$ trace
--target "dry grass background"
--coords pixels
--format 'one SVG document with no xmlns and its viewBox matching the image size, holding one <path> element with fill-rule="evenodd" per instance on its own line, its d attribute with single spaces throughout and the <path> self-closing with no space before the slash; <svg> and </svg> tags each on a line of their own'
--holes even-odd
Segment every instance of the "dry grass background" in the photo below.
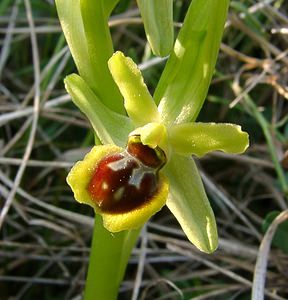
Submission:
<svg viewBox="0 0 288 300">
<path fill-rule="evenodd" d="M 219 249 L 212 255 L 202 254 L 189 243 L 171 214 L 165 209 L 152 219 L 143 229 L 140 240 L 133 252 L 118 299 L 162 299 L 251 299 L 251 291 L 253 286 L 254 299 L 260 299 L 263 292 L 266 299 L 288 299 L 288 256 L 280 248 L 269 245 L 278 224 L 288 219 L 287 206 L 287 177 L 288 113 L 288 5 L 287 1 L 259 0 L 232 1 L 214 78 L 200 120 L 239 123 L 250 134 L 251 146 L 243 156 L 232 156 L 217 152 L 198 161 L 206 188 L 217 218 L 220 240 Z M 11 299 L 80 299 L 85 280 L 93 222 L 93 215 L 90 209 L 75 202 L 65 180 L 66 175 L 73 162 L 81 157 L 94 142 L 88 122 L 71 102 L 63 87 L 63 77 L 76 70 L 59 25 L 53 0 L 0 0 L 0 204 L 1 208 L 0 219 L 1 232 L 0 243 L 0 300 Z M 111 20 L 115 48 L 120 48 L 139 63 L 152 90 L 157 82 L 164 64 L 163 60 L 152 58 L 147 50 L 139 15 L 133 1 L 121 1 L 123 6 L 128 5 L 124 16 L 120 7 Z M 283 211 L 264 236 L 262 225 L 267 214 L 273 210 Z M 176 30 L 183 19 L 189 1 L 179 1 L 175 2 Z"/>
</svg>

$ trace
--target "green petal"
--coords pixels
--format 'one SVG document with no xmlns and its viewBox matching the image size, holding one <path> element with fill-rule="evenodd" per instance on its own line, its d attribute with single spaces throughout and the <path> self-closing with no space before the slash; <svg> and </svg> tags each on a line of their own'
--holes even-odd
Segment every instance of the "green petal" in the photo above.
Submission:
<svg viewBox="0 0 288 300">
<path fill-rule="evenodd" d="M 193 0 L 186 15 L 184 22 L 174 46 L 174 50 L 171 54 L 160 80 L 154 95 L 155 102 L 157 103 L 161 100 L 159 107 L 159 111 L 165 124 L 178 123 L 183 123 L 191 120 L 195 120 L 201 108 L 206 96 L 214 69 L 229 5 L 229 0 Z"/>
<path fill-rule="evenodd" d="M 145 84 L 142 76 L 140 71 L 136 65 L 131 58 L 125 57 L 123 53 L 118 51 L 111 57 L 108 63 L 109 69 L 125 100 L 124 105 L 127 112 L 129 116 L 132 120 L 136 127 L 145 125 L 146 123 L 159 121 L 159 114 L 156 105 Z"/>
<path fill-rule="evenodd" d="M 171 52 L 173 45 L 174 40 L 173 17 L 173 0 L 159 0 L 155 1 L 147 0 L 137 0 L 137 1 L 143 21 L 146 34 L 149 43 L 154 54 L 158 56 L 167 56 Z"/>
<path fill-rule="evenodd" d="M 199 249 L 204 252 L 209 253 L 213 252 L 217 248 L 218 240 L 215 218 L 204 190 L 203 185 L 196 166 L 192 158 L 174 154 L 164 171 L 169 180 L 170 188 L 169 196 L 166 204 L 178 221 L 189 240 Z"/>
<path fill-rule="evenodd" d="M 194 154 L 198 156 L 202 156 L 211 151 L 220 150 L 229 153 L 233 153 L 235 154 L 244 152 L 249 144 L 249 137 L 247 133 L 242 131 L 240 126 L 232 124 L 210 123 L 187 123 L 176 125 L 170 128 L 169 133 L 169 141 L 174 151 L 184 155 Z"/>
<path fill-rule="evenodd" d="M 73 101 L 86 116 L 90 120 L 91 124 L 97 135 L 100 139 L 102 143 L 107 144 L 115 144 L 124 147 L 126 144 L 128 135 L 133 129 L 131 122 L 128 118 L 122 115 L 116 113 L 112 111 L 104 105 L 101 102 L 81 77 L 75 74 L 73 74 L 66 77 L 64 81 L 66 89 L 71 96 Z"/>
</svg>

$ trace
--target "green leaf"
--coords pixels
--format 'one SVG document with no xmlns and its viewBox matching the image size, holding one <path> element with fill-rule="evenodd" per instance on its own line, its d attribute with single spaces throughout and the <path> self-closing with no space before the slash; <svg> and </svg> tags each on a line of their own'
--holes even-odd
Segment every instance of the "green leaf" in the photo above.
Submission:
<svg viewBox="0 0 288 300">
<path fill-rule="evenodd" d="M 128 135 L 133 129 L 131 121 L 126 117 L 122 115 L 116 113 L 112 111 L 104 105 L 89 87 L 85 81 L 79 76 L 75 74 L 70 74 L 72 75 L 67 76 L 64 81 L 67 92 L 71 95 L 73 101 L 79 108 L 87 117 L 91 123 L 91 124 L 97 135 L 100 139 L 102 143 L 107 144 L 115 144 L 121 147 L 125 147 L 127 140 Z"/>
<path fill-rule="evenodd" d="M 167 56 L 171 51 L 173 46 L 174 40 L 173 15 L 173 0 L 159 0 L 155 1 L 147 0 L 137 0 L 140 11 L 144 25 L 145 30 L 148 41 L 154 54 L 158 56 Z"/>
<path fill-rule="evenodd" d="M 108 19 L 111 12 L 119 0 L 80 0 L 81 11 L 88 50 L 88 58 L 94 73 L 94 77 L 89 80 L 93 80 L 92 88 L 106 106 L 115 111 L 124 113 L 123 101 L 120 93 L 108 69 L 107 63 L 113 52 L 113 46 L 109 28 L 108 25 Z M 88 81 L 84 78 L 87 83 Z"/>
<path fill-rule="evenodd" d="M 78 70 L 81 75 L 87 82 L 93 86 L 92 80 L 94 77 L 93 69 L 91 68 L 91 64 L 88 58 L 88 50 L 82 19 L 80 7 L 80 0 L 73 0 L 73 4 L 69 1 L 65 0 L 56 0 L 55 2 L 60 22 L 67 42 L 71 53 Z"/>
<path fill-rule="evenodd" d="M 130 255 L 139 235 L 140 230 L 135 230 L 123 231 L 119 233 L 112 234 L 103 227 L 101 217 L 99 216 L 95 216 L 95 221 L 92 245 L 90 254 L 88 274 L 86 282 L 86 286 L 84 300 L 93 300 L 97 299 L 110 300 L 117 300 L 118 290 L 123 278 Z"/>
<path fill-rule="evenodd" d="M 288 254 L 288 221 L 286 220 L 279 225 L 273 239 L 273 245 L 276 246 L 281 249 L 284 253 Z M 263 232 L 265 233 L 268 229 L 271 224 L 274 220 L 274 219 L 281 213 L 277 211 L 273 211 L 266 215 L 266 216 L 264 221 L 262 225 Z"/>
<path fill-rule="evenodd" d="M 113 48 L 108 25 L 108 20 L 109 14 L 117 1 L 113 0 L 108 1 L 76 0 L 71 1 L 63 0 L 56 0 L 56 5 L 59 18 L 64 34 L 73 58 L 79 73 L 89 86 L 99 97 L 103 103 L 116 112 L 124 113 L 124 109 L 122 103 L 121 95 L 110 74 L 107 65 L 108 58 L 113 54 Z"/>
<path fill-rule="evenodd" d="M 104 10 L 104 14 L 106 15 L 107 19 L 106 21 L 108 21 L 108 19 L 111 14 L 113 10 L 119 2 L 121 0 L 106 0 L 104 1 L 102 0 L 102 4 L 101 4 Z M 93 3 L 94 2 L 95 5 L 95 1 L 94 0 L 93 2 L 91 2 L 92 5 Z"/>
<path fill-rule="evenodd" d="M 109 69 L 124 98 L 124 105 L 127 112 L 129 116 L 132 120 L 136 127 L 145 125 L 146 123 L 159 121 L 159 114 L 156 105 L 145 84 L 142 76 L 140 71 L 136 65 L 131 58 L 125 57 L 123 53 L 118 50 L 110 59 L 108 63 Z"/>
<path fill-rule="evenodd" d="M 169 180 L 170 186 L 170 192 L 166 204 L 178 221 L 189 240 L 200 250 L 207 253 L 211 253 L 217 248 L 218 242 L 217 228 L 214 215 L 204 189 L 202 182 L 196 166 L 192 158 L 174 154 L 169 162 L 163 171 Z"/>
<path fill-rule="evenodd" d="M 190 6 L 185 19 L 174 46 L 174 50 L 171 54 L 160 80 L 154 95 L 155 102 L 160 104 L 158 108 L 164 122 L 169 125 L 174 122 L 177 123 L 183 123 L 191 120 L 195 120 L 202 106 L 208 91 L 209 85 L 213 74 L 225 22 L 229 4 L 229 0 L 193 0 Z"/>
<path fill-rule="evenodd" d="M 174 151 L 183 155 L 189 155 L 194 154 L 198 156 L 202 156 L 209 152 L 219 150 L 229 153 L 241 153 L 245 151 L 249 144 L 249 137 L 247 133 L 242 131 L 240 126 L 232 124 L 210 123 L 186 123 L 172 126 L 169 132 L 169 141 L 172 146 Z"/>
</svg>

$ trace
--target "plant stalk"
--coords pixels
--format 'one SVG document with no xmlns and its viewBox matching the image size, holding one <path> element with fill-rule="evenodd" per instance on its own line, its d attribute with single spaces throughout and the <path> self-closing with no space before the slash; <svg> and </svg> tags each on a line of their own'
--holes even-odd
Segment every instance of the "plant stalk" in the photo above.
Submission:
<svg viewBox="0 0 288 300">
<path fill-rule="evenodd" d="M 116 300 L 118 295 L 118 290 L 124 276 L 125 271 L 130 255 L 140 233 L 140 229 L 125 231 L 113 234 L 107 231 L 103 226 L 101 217 L 96 214 L 95 220 L 92 243 L 87 277 L 85 289 L 84 300 L 93 300 L 97 299 L 102 300 Z"/>
</svg>

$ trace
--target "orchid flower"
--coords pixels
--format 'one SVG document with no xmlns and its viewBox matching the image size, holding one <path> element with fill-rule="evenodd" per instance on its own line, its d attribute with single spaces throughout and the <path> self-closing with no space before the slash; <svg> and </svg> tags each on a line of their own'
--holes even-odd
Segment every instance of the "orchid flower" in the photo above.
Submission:
<svg viewBox="0 0 288 300">
<path fill-rule="evenodd" d="M 219 150 L 231 153 L 242 153 L 248 146 L 248 134 L 242 131 L 239 125 L 192 122 L 188 122 L 181 116 L 175 119 L 174 114 L 169 112 L 163 102 L 157 107 L 145 84 L 140 71 L 130 57 L 125 57 L 123 53 L 118 51 L 108 61 L 109 70 L 124 99 L 124 106 L 129 118 L 111 112 L 101 103 L 82 79 L 77 75 L 70 75 L 65 80 L 66 88 L 74 101 L 89 118 L 92 125 L 101 141 L 104 145 L 95 146 L 85 157 L 83 161 L 78 162 L 69 173 L 67 181 L 74 192 L 75 199 L 81 203 L 85 203 L 93 207 L 96 213 L 102 216 L 105 228 L 111 232 L 117 232 L 141 227 L 146 221 L 166 204 L 179 222 L 188 239 L 200 249 L 205 252 L 213 252 L 217 246 L 217 232 L 214 215 L 207 198 L 196 167 L 191 155 L 202 156 L 211 151 Z"/>
<path fill-rule="evenodd" d="M 96 216 L 85 293 L 85 300 L 98 299 L 116 299 L 119 286 L 121 282 L 133 247 L 144 223 L 166 204 L 180 224 L 188 239 L 199 249 L 209 254 L 217 248 L 218 240 L 215 218 L 206 195 L 201 179 L 194 161 L 194 157 L 201 157 L 207 153 L 218 150 L 230 153 L 242 153 L 248 147 L 248 134 L 242 131 L 239 125 L 195 122 L 205 100 L 214 69 L 230 0 L 192 0 L 183 23 L 174 43 L 173 28 L 173 0 L 137 0 L 149 44 L 154 54 L 161 56 L 170 55 L 152 98 L 136 64 L 121 52 L 114 53 L 112 40 L 109 30 L 108 19 L 119 0 L 56 0 L 58 14 L 64 34 L 79 74 L 73 74 L 66 77 L 65 86 L 73 101 L 90 121 L 99 143 L 80 161 L 76 163 L 66 179 L 73 191 L 76 201 L 90 205 L 94 209 Z"/>
</svg>

